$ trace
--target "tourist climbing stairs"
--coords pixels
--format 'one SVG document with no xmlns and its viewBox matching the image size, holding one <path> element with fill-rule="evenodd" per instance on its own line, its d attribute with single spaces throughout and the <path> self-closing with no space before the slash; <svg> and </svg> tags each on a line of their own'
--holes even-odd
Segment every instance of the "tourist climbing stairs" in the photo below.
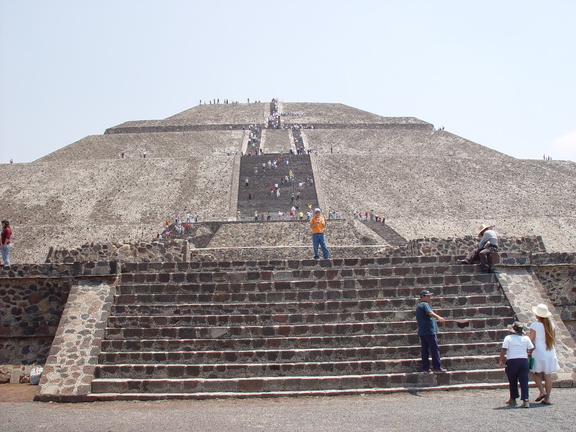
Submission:
<svg viewBox="0 0 576 432">
<path fill-rule="evenodd" d="M 477 267 L 458 264 L 454 257 L 405 257 L 360 259 L 251 261 L 123 264 L 121 277 L 92 384 L 92 397 L 103 400 L 136 399 L 258 397 L 359 394 L 421 389 L 500 385 L 506 381 L 503 370 L 496 365 L 506 326 L 513 321 L 513 312 L 493 274 L 480 273 Z M 447 320 L 439 337 L 446 374 L 421 373 L 414 312 L 421 289 L 430 289 L 435 295 L 432 301 L 433 309 Z"/>
</svg>

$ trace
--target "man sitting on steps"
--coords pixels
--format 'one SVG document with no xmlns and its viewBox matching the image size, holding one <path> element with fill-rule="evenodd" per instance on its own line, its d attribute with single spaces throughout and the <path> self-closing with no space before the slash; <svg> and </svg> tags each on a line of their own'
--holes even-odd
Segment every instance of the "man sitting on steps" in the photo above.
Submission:
<svg viewBox="0 0 576 432">
<path fill-rule="evenodd" d="M 471 264 L 479 260 L 481 264 L 482 271 L 486 272 L 490 272 L 491 262 L 490 257 L 492 254 L 497 257 L 498 251 L 498 240 L 496 232 L 491 229 L 495 226 L 483 224 L 480 229 L 478 236 L 480 239 L 478 247 L 468 254 L 466 258 L 459 261 L 464 264 Z"/>
</svg>

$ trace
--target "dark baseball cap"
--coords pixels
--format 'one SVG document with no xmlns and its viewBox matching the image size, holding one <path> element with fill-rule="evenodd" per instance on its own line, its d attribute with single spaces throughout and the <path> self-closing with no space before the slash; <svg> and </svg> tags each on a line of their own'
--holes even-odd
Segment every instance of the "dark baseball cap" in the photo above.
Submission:
<svg viewBox="0 0 576 432">
<path fill-rule="evenodd" d="M 420 297 L 429 295 L 433 295 L 433 293 L 427 290 L 422 290 L 420 294 Z"/>
</svg>

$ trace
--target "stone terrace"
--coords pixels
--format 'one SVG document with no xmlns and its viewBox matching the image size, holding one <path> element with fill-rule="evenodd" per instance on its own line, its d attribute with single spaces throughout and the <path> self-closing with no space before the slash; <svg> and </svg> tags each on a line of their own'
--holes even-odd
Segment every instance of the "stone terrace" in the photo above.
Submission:
<svg viewBox="0 0 576 432">
<path fill-rule="evenodd" d="M 251 104 L 222 104 L 200 105 L 167 118 L 163 120 L 133 121 L 123 123 L 107 130 L 107 133 L 116 133 L 129 128 L 142 128 L 142 130 L 149 128 L 174 127 L 183 127 L 187 125 L 237 125 L 264 124 L 269 114 L 269 104 L 265 103 L 255 103 Z"/>
<path fill-rule="evenodd" d="M 431 129 L 432 125 L 412 117 L 384 117 L 341 104 L 309 103 L 281 103 L 279 106 L 279 112 L 289 114 L 281 117 L 283 125 L 302 124 L 314 125 L 321 124 L 327 124 L 350 125 L 373 124 L 391 125 L 404 124 L 427 126 Z M 298 116 L 290 115 L 295 113 L 301 113 Z"/>
<path fill-rule="evenodd" d="M 60 150 L 50 154 L 38 161 L 49 162 L 65 160 L 87 160 L 118 159 L 124 150 L 126 159 L 142 158 L 142 150 L 146 151 L 146 158 L 161 158 L 165 159 L 216 156 L 220 156 L 228 152 L 241 152 L 243 144 L 247 141 L 247 132 L 240 130 L 231 131 L 197 131 L 161 133 L 108 134 L 104 135 L 89 136 Z"/>
<path fill-rule="evenodd" d="M 541 235 L 549 252 L 576 251 L 576 164 L 570 162 L 517 160 L 447 132 L 432 131 L 432 125 L 416 119 L 381 117 L 339 104 L 304 104 L 280 103 L 280 113 L 304 112 L 302 117 L 282 116 L 283 124 L 318 123 L 337 125 L 354 125 L 357 129 L 303 129 L 302 134 L 306 147 L 319 151 L 310 155 L 319 201 L 323 207 L 337 210 L 343 217 L 350 218 L 353 210 L 374 211 L 407 240 L 426 237 L 451 238 L 474 234 L 481 222 L 495 223 L 497 231 L 503 236 L 516 237 Z M 225 155 L 227 151 L 241 151 L 247 139 L 247 131 L 221 130 L 185 132 L 116 134 L 88 137 L 30 164 L 9 164 L 0 166 L 3 217 L 11 220 L 14 231 L 13 262 L 43 262 L 50 246 L 74 247 L 93 241 L 100 243 L 149 239 L 164 227 L 162 222 L 184 212 L 184 207 L 200 213 L 200 220 L 226 220 L 235 213 L 239 178 L 237 158 Z M 165 120 L 193 124 L 238 124 L 263 123 L 269 111 L 269 104 L 200 105 Z M 390 126 L 386 129 L 369 129 L 369 125 L 378 123 Z M 124 161 L 118 156 L 122 150 L 127 152 Z M 147 152 L 146 160 L 139 156 L 144 148 Z"/>
<path fill-rule="evenodd" d="M 223 154 L 192 158 L 145 158 L 71 161 L 66 164 L 66 169 L 55 169 L 55 163 L 16 164 L 0 166 L 0 172 L 4 181 L 0 187 L 0 193 L 4 202 L 3 217 L 10 218 L 14 233 L 14 246 L 11 254 L 14 262 L 44 262 L 50 246 L 74 247 L 89 242 L 105 243 L 109 242 L 151 239 L 163 228 L 163 221 L 183 212 L 185 207 L 199 212 L 201 219 L 222 219 L 222 208 L 227 209 L 230 204 L 230 182 L 235 158 Z M 34 179 L 34 188 L 30 188 L 30 178 Z"/>
<path fill-rule="evenodd" d="M 385 217 L 388 224 L 407 239 L 423 237 L 459 237 L 475 233 L 481 223 L 492 222 L 500 234 L 513 237 L 541 234 L 549 252 L 572 251 L 576 249 L 576 201 L 569 197 L 576 196 L 576 163 L 521 160 L 508 157 L 495 152 L 488 163 L 467 157 L 449 156 L 444 152 L 434 155 L 412 153 L 410 142 L 406 143 L 405 155 L 397 148 L 391 150 L 389 155 L 373 153 L 358 154 L 352 145 L 361 148 L 371 144 L 351 141 L 349 147 L 343 148 L 340 154 L 321 153 L 314 157 L 316 185 L 319 197 L 327 208 L 336 208 L 349 217 L 355 209 L 365 211 L 374 210 L 377 214 Z M 322 144 L 313 139 L 320 134 L 305 131 L 311 148 Z M 486 166 L 495 167 L 488 176 Z M 466 151 L 465 143 L 461 146 Z"/>
</svg>

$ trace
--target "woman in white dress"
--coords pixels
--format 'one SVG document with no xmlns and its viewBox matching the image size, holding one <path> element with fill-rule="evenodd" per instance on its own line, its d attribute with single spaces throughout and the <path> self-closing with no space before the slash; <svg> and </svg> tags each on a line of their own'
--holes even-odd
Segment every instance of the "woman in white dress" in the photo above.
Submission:
<svg viewBox="0 0 576 432">
<path fill-rule="evenodd" d="M 556 341 L 555 336 L 555 327 L 550 319 L 551 313 L 545 304 L 540 304 L 532 309 L 537 319 L 537 320 L 530 325 L 530 338 L 535 347 L 532 356 L 534 363 L 532 374 L 534 380 L 539 390 L 540 394 L 534 401 L 545 404 L 550 404 L 550 394 L 552 390 L 552 374 L 559 368 L 555 348 Z"/>
</svg>

